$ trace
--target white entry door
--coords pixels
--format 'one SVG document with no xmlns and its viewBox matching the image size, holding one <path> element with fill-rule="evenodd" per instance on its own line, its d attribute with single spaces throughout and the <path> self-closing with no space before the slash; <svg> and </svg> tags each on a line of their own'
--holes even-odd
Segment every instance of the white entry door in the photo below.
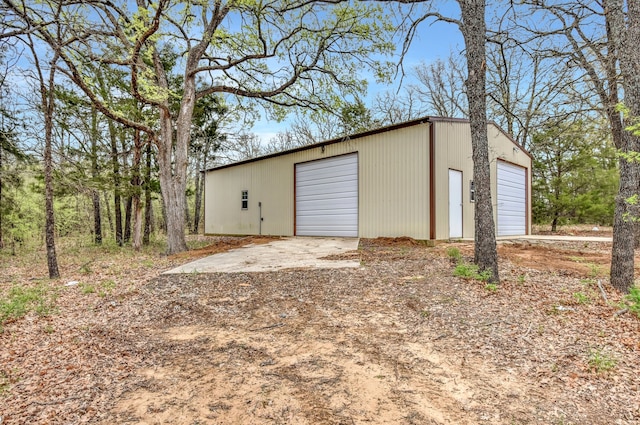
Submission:
<svg viewBox="0 0 640 425">
<path fill-rule="evenodd" d="M 461 238 L 463 235 L 463 221 L 462 172 L 460 171 L 449 169 L 449 238 Z"/>
</svg>

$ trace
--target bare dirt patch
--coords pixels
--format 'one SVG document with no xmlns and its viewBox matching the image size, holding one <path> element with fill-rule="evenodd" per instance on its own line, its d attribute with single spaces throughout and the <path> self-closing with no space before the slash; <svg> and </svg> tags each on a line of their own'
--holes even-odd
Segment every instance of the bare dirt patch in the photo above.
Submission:
<svg viewBox="0 0 640 425">
<path fill-rule="evenodd" d="M 513 265 L 548 272 L 554 274 L 569 275 L 577 277 L 595 277 L 606 279 L 609 273 L 611 258 L 611 242 L 559 241 L 535 241 L 513 242 L 507 241 L 499 242 L 498 251 L 500 256 L 509 260 Z M 439 249 L 445 254 L 446 248 L 450 246 L 456 247 L 471 261 L 473 257 L 473 245 L 467 243 L 439 245 Z M 636 254 L 636 273 L 640 272 L 640 255 Z"/>
<path fill-rule="evenodd" d="M 408 239 L 398 240 L 363 240 L 357 253 L 363 266 L 359 269 L 291 270 L 269 273 L 160 276 L 120 285 L 105 297 L 67 289 L 59 294 L 60 313 L 43 319 L 34 315 L 7 325 L 0 337 L 0 368 L 8 385 L 1 382 L 0 413 L 5 423 L 272 424 L 637 424 L 640 419 L 640 379 L 636 373 L 640 358 L 640 319 L 627 313 L 618 315 L 620 296 L 603 282 L 610 302 L 605 303 L 595 283 L 592 268 L 565 269 L 565 262 L 549 263 L 551 258 L 583 265 L 581 258 L 593 263 L 610 248 L 593 242 L 586 246 L 501 245 L 501 286 L 494 292 L 478 281 L 454 278 L 446 245 L 429 248 Z M 594 353 L 615 363 L 609 370 L 596 372 Z M 467 256 L 472 253 L 470 244 L 454 244 Z"/>
<path fill-rule="evenodd" d="M 550 225 L 533 225 L 533 234 L 538 235 L 549 235 L 572 236 L 594 236 L 611 237 L 613 233 L 613 229 L 611 226 L 589 225 L 570 225 L 558 226 L 555 232 L 552 231 Z"/>
<path fill-rule="evenodd" d="M 611 255 L 611 243 L 599 243 L 597 248 L 584 242 L 573 243 L 536 245 L 526 244 L 504 244 L 499 247 L 499 253 L 507 257 L 515 264 L 544 271 L 568 274 L 579 276 L 605 276 L 609 274 Z"/>
</svg>

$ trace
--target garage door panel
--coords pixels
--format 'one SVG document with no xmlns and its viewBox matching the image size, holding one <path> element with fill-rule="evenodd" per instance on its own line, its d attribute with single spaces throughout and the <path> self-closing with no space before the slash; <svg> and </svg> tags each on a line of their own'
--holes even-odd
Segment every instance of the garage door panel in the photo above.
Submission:
<svg viewBox="0 0 640 425">
<path fill-rule="evenodd" d="M 299 188 L 303 189 L 307 187 L 311 187 L 322 186 L 326 184 L 349 183 L 357 182 L 357 176 L 352 174 L 336 175 L 334 174 L 326 176 L 322 176 L 310 174 L 309 176 L 303 176 L 297 175 L 300 182 Z"/>
<path fill-rule="evenodd" d="M 310 236 L 358 236 L 358 178 L 357 153 L 342 156 L 324 159 L 296 165 L 296 234 Z"/>
<path fill-rule="evenodd" d="M 521 215 L 522 211 L 521 210 L 522 203 L 525 198 L 522 198 L 517 200 L 512 199 L 510 200 L 502 200 L 502 213 L 505 215 Z"/>
<path fill-rule="evenodd" d="M 313 193 L 335 193 L 352 192 L 357 191 L 357 179 L 352 178 L 344 179 L 338 177 L 330 179 L 319 180 L 311 184 L 305 183 L 298 185 L 298 192 L 302 194 Z"/>
<path fill-rule="evenodd" d="M 356 208 L 329 208 L 324 206 L 320 206 L 322 207 L 316 208 L 312 211 L 304 211 L 297 215 L 299 218 L 303 219 L 307 217 L 320 217 L 325 216 L 329 218 L 342 217 L 346 220 L 355 222 L 356 220 L 355 216 L 359 210 Z"/>
<path fill-rule="evenodd" d="M 326 204 L 331 205 L 331 208 L 339 208 L 344 206 L 340 206 L 338 201 L 350 202 L 353 198 L 357 196 L 357 192 L 348 192 L 350 193 L 328 194 L 319 193 L 317 194 L 308 194 L 302 195 L 297 197 L 298 201 L 298 205 L 304 208 L 307 204 L 311 207 L 312 206 L 318 206 L 322 204 Z M 330 201 L 333 200 L 337 202 L 331 203 Z"/>
<path fill-rule="evenodd" d="M 347 237 L 354 237 L 352 233 L 351 227 L 343 229 L 338 229 L 331 227 L 327 227 L 326 229 L 320 228 L 313 228 L 313 229 L 305 230 L 302 229 L 299 231 L 304 232 L 304 236 L 324 236 Z"/>
<path fill-rule="evenodd" d="M 325 219 L 325 223 L 321 223 L 317 224 L 317 228 L 325 228 L 333 226 L 337 227 L 341 226 L 344 227 L 351 226 L 353 221 L 348 218 L 342 215 L 335 215 L 335 214 L 331 216 L 325 215 L 306 216 L 301 218 L 300 222 L 297 224 L 301 227 L 312 227 L 321 219 Z M 330 219 L 330 223 L 326 223 L 327 219 L 328 218 Z"/>
<path fill-rule="evenodd" d="M 345 181 L 334 181 L 305 186 L 299 186 L 296 193 L 302 196 L 316 196 L 325 195 L 329 196 L 334 195 L 339 196 L 342 194 L 347 194 L 352 195 L 357 192 L 357 180 L 349 180 Z M 356 187 L 349 187 L 350 185 Z"/>
<path fill-rule="evenodd" d="M 298 164 L 303 167 L 300 171 L 301 175 L 315 174 L 322 175 L 320 176 L 334 173 L 345 174 L 352 174 L 352 164 L 348 161 L 332 161 L 331 167 L 329 169 L 324 166 L 320 166 L 310 163 Z"/>
<path fill-rule="evenodd" d="M 328 206 L 324 203 L 312 202 L 314 203 L 306 203 L 301 206 L 302 210 L 298 215 L 298 217 L 314 216 L 318 216 L 323 215 L 328 216 L 342 214 L 354 215 L 357 214 L 358 208 L 354 206 L 334 207 Z"/>
<path fill-rule="evenodd" d="M 527 206 L 526 189 L 526 169 L 518 166 L 501 161 L 497 162 L 497 236 L 526 235 L 526 210 Z"/>
<path fill-rule="evenodd" d="M 324 159 L 298 164 L 304 168 L 300 171 L 306 172 L 316 170 L 323 170 L 327 168 L 327 164 L 322 161 L 330 161 L 333 168 L 344 166 L 349 167 L 353 162 L 351 157 L 355 156 L 355 154 L 350 154 L 337 157 L 332 157 Z"/>
<path fill-rule="evenodd" d="M 519 191 L 522 187 L 521 183 L 514 180 L 519 179 L 523 178 L 522 177 L 521 175 L 506 175 L 508 176 L 503 176 L 502 185 L 505 188 L 509 189 L 518 190 L 510 195 L 516 195 L 514 196 L 522 195 Z M 505 179 L 512 179 L 515 181 L 510 181 Z"/>
<path fill-rule="evenodd" d="M 308 194 L 297 196 L 298 202 L 300 204 L 308 202 L 322 203 L 327 200 L 336 199 L 336 200 L 341 199 L 346 200 L 351 199 L 355 196 L 357 196 L 357 192 L 348 192 L 350 193 L 328 194 L 321 193 L 313 194 Z"/>
</svg>

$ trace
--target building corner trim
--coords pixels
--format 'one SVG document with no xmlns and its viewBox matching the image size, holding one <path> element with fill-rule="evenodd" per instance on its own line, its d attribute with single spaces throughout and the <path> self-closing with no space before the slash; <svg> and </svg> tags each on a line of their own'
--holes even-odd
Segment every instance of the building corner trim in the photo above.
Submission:
<svg viewBox="0 0 640 425">
<path fill-rule="evenodd" d="M 436 239 L 436 210 L 435 177 L 435 140 L 436 134 L 434 122 L 429 122 L 429 237 L 432 241 Z"/>
</svg>

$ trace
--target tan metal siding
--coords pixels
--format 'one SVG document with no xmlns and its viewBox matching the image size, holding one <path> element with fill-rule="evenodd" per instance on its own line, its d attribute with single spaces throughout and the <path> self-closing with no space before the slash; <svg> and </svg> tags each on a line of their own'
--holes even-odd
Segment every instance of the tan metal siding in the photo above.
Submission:
<svg viewBox="0 0 640 425">
<path fill-rule="evenodd" d="M 468 122 L 444 121 L 435 123 L 436 155 L 435 159 L 436 189 L 436 239 L 448 239 L 449 226 L 448 195 L 448 169 L 455 169 L 463 172 L 463 238 L 474 238 L 474 204 L 470 200 L 469 185 L 473 177 L 473 170 L 471 134 Z M 520 149 L 513 149 L 516 145 L 493 124 L 488 124 L 489 157 L 490 165 L 492 200 L 494 212 L 494 223 L 496 219 L 497 167 L 496 163 L 498 158 L 527 168 L 528 182 L 528 211 L 530 211 L 531 201 L 531 158 Z M 530 229 L 530 222 L 531 218 L 529 213 L 527 229 Z"/>
<path fill-rule="evenodd" d="M 354 152 L 359 153 L 359 237 L 391 236 L 411 236 L 422 239 L 428 239 L 428 123 L 414 126 L 320 147 L 212 171 L 206 172 L 205 232 L 211 234 L 257 234 L 259 227 L 258 202 L 262 202 L 262 234 L 273 235 L 294 235 L 294 164 Z M 249 207 L 245 212 L 240 209 L 241 190 L 249 190 Z"/>
<path fill-rule="evenodd" d="M 411 236 L 418 239 L 429 239 L 429 212 L 428 203 L 429 199 L 428 140 L 428 123 L 395 131 L 383 133 L 372 136 L 360 153 L 360 237 L 390 236 Z"/>
<path fill-rule="evenodd" d="M 205 220 L 205 233 L 214 234 L 259 234 L 260 228 L 260 210 L 257 203 L 262 202 L 262 234 L 269 235 L 293 235 L 293 200 L 291 195 L 293 183 L 293 166 L 286 161 L 284 157 L 277 157 L 264 162 L 258 162 L 252 163 L 247 166 L 231 167 L 207 173 L 206 179 Z M 240 198 L 242 190 L 249 190 L 249 204 L 247 210 L 241 210 Z"/>
<path fill-rule="evenodd" d="M 448 215 L 448 169 L 455 169 L 463 172 L 463 238 L 474 238 L 474 205 L 469 198 L 469 184 L 473 175 L 472 153 L 469 123 L 460 121 L 436 121 L 432 123 L 417 124 L 341 142 L 276 156 L 207 172 L 206 176 L 205 215 L 205 232 L 212 234 L 257 234 L 260 228 L 258 202 L 262 202 L 262 233 L 268 235 L 294 235 L 294 164 L 358 151 L 359 163 L 358 233 L 360 237 L 395 236 L 409 236 L 419 239 L 429 239 L 429 126 L 433 124 L 435 133 L 434 181 L 435 197 L 435 239 L 447 239 L 449 230 Z M 531 159 L 494 125 L 490 124 L 488 128 L 491 167 L 492 199 L 496 212 L 496 163 L 498 158 L 527 168 L 528 233 L 531 225 Z M 249 190 L 249 207 L 247 211 L 241 211 L 240 199 L 242 190 Z"/>
<path fill-rule="evenodd" d="M 463 199 L 463 238 L 473 237 L 473 205 L 470 201 L 468 187 L 473 175 L 473 170 L 470 128 L 468 123 L 451 121 L 435 122 L 435 148 L 436 154 L 435 158 L 436 188 L 436 239 L 449 239 L 449 169 L 462 171 Z"/>
</svg>

